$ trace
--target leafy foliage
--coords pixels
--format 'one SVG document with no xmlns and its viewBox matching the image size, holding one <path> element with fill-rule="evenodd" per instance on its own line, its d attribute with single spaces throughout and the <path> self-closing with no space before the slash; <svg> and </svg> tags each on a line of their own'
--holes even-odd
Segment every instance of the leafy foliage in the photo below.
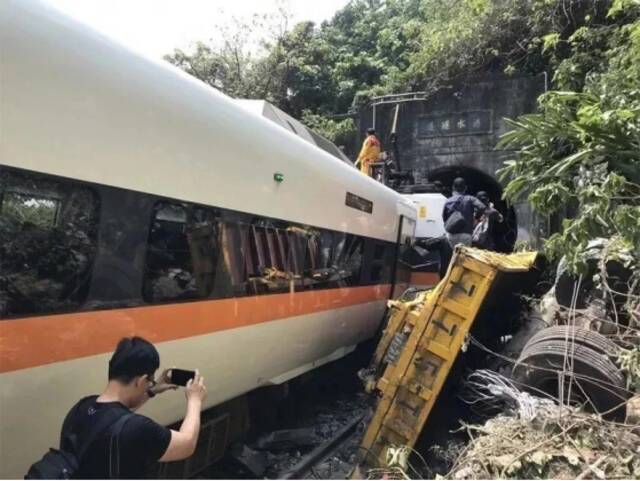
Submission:
<svg viewBox="0 0 640 481">
<path fill-rule="evenodd" d="M 566 256 L 572 270 L 585 269 L 584 254 L 590 240 L 599 237 L 615 238 L 634 251 L 636 258 L 640 259 L 640 65 L 640 26 L 638 6 L 614 2 L 608 16 L 619 18 L 614 24 L 579 29 L 568 38 L 572 54 L 559 61 L 553 82 L 562 90 L 551 91 L 540 98 L 540 113 L 525 115 L 510 123 L 514 129 L 503 136 L 502 146 L 517 150 L 516 158 L 507 162 L 501 172 L 502 177 L 510 179 L 505 192 L 507 198 L 514 201 L 526 198 L 538 212 L 548 215 L 571 215 L 563 221 L 560 231 L 552 235 L 545 244 L 552 257 Z"/>
<path fill-rule="evenodd" d="M 223 45 L 216 47 L 199 42 L 192 53 L 177 50 L 165 59 L 232 96 L 267 99 L 299 119 L 305 109 L 317 115 L 330 116 L 356 109 L 373 96 L 410 90 L 436 91 L 458 77 L 487 72 L 504 72 L 509 75 L 528 75 L 542 72 L 552 61 L 558 63 L 572 53 L 572 45 L 582 38 L 582 29 L 591 24 L 608 25 L 614 23 L 606 16 L 611 1 L 573 0 L 352 0 L 330 20 L 321 25 L 305 22 L 290 27 L 290 16 L 284 11 L 265 17 L 255 17 L 249 22 L 238 21 L 223 31 Z M 249 40 L 255 31 L 266 32 L 258 50 Z M 612 12 L 622 13 L 630 0 L 616 0 Z M 600 56 L 595 54 L 591 62 L 600 62 Z"/>
<path fill-rule="evenodd" d="M 355 140 L 355 124 L 352 118 L 348 118 L 341 120 L 333 120 L 321 115 L 315 114 L 308 110 L 304 110 L 302 114 L 302 122 L 307 126 L 338 145 L 347 145 L 352 144 Z"/>
<path fill-rule="evenodd" d="M 502 170 L 502 178 L 509 181 L 505 196 L 512 201 L 527 199 L 541 214 L 572 219 L 565 220 L 559 232 L 548 239 L 547 250 L 553 256 L 568 255 L 570 268 L 577 271 L 583 266 L 582 255 L 590 239 L 611 236 L 640 253 L 640 202 L 640 33 L 638 0 L 352 0 L 329 21 L 318 26 L 307 22 L 288 28 L 286 13 L 270 21 L 274 23 L 259 55 L 253 57 L 246 53 L 248 26 L 237 35 L 229 31 L 224 47 L 217 50 L 200 43 L 191 56 L 177 50 L 168 60 L 233 96 L 267 99 L 339 144 L 355 138 L 351 120 L 333 121 L 334 115 L 354 110 L 375 95 L 414 90 L 433 92 L 461 77 L 490 72 L 525 76 L 553 71 L 552 90 L 540 98 L 540 112 L 509 121 L 513 129 L 502 139 L 502 146 L 518 151 Z"/>
<path fill-rule="evenodd" d="M 291 16 L 282 9 L 272 15 L 255 15 L 248 20 L 236 19 L 229 25 L 223 28 L 220 33 L 222 40 L 219 46 L 210 45 L 203 42 L 197 42 L 191 54 L 178 49 L 164 59 L 184 70 L 195 77 L 233 97 L 265 99 L 277 104 L 281 102 L 286 86 L 282 81 L 286 74 L 286 70 L 289 60 L 287 56 L 285 37 L 290 35 L 288 28 Z M 256 31 L 264 31 L 264 37 L 257 43 L 251 34 Z"/>
</svg>

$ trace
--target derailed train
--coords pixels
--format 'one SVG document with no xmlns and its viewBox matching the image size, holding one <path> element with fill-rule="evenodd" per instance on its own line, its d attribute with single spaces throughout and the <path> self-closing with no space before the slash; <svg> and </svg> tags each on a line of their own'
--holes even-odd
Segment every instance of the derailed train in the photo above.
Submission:
<svg viewBox="0 0 640 481">
<path fill-rule="evenodd" d="M 202 370 L 210 389 L 206 407 L 213 408 L 262 386 L 277 385 L 347 353 L 376 332 L 390 296 L 407 278 L 405 267 L 397 258 L 414 234 L 415 208 L 395 192 L 364 176 L 350 166 L 268 120 L 247 112 L 231 99 L 169 65 L 144 58 L 40 2 L 5 0 L 0 5 L 0 476 L 21 477 L 32 462 L 57 443 L 62 417 L 80 396 L 98 392 L 105 384 L 107 361 L 119 337 L 138 334 L 156 343 L 164 363 Z M 155 398 L 142 412 L 167 425 L 180 420 L 184 407 L 183 393 L 173 392 Z M 224 448 L 220 436 L 203 437 L 205 457 Z"/>
</svg>

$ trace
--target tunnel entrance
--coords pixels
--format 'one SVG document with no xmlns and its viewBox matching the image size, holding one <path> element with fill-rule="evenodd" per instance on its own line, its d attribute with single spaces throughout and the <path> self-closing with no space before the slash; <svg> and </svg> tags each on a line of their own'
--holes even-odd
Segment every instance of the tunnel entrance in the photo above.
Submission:
<svg viewBox="0 0 640 481">
<path fill-rule="evenodd" d="M 503 215 L 504 219 L 503 223 L 495 225 L 495 237 L 496 250 L 499 252 L 512 252 L 514 247 L 517 236 L 517 220 L 515 210 L 502 199 L 502 187 L 495 178 L 475 168 L 463 166 L 448 166 L 435 169 L 428 173 L 428 178 L 430 182 L 439 182 L 444 186 L 444 190 L 443 194 L 448 197 L 451 196 L 451 187 L 453 182 L 456 177 L 460 177 L 464 178 L 467 184 L 467 194 L 474 195 L 479 191 L 483 191 L 487 192 L 496 209 Z"/>
</svg>

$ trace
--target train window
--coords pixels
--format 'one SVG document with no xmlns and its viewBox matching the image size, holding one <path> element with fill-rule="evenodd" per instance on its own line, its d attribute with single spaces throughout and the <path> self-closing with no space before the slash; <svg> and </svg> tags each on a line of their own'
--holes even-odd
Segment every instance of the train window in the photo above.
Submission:
<svg viewBox="0 0 640 481">
<path fill-rule="evenodd" d="M 319 287 L 330 287 L 334 285 L 337 280 L 336 273 L 336 269 L 331 264 L 331 260 L 333 245 L 334 233 L 327 230 L 314 231 L 308 238 L 307 247 L 307 259 L 306 270 L 310 278 L 308 282 L 309 285 Z"/>
<path fill-rule="evenodd" d="M 337 286 L 346 286 L 358 285 L 360 281 L 362 265 L 362 257 L 364 242 L 364 238 L 349 234 L 334 233 L 333 240 L 330 266 L 333 273 L 333 278 Z"/>
<path fill-rule="evenodd" d="M 251 261 L 248 265 L 249 271 L 254 274 L 249 275 L 250 291 L 257 294 L 262 293 L 278 293 L 293 290 L 301 284 L 300 277 L 296 275 L 297 260 L 293 258 L 296 250 L 296 243 L 291 237 L 289 230 L 278 227 L 270 220 L 259 220 L 249 228 L 250 248 L 249 253 Z"/>
<path fill-rule="evenodd" d="M 265 247 L 266 243 L 264 233 L 262 228 L 254 226 L 251 226 L 250 234 L 251 242 L 250 241 L 252 257 L 254 260 L 254 266 L 253 270 L 257 276 L 261 276 L 268 263 L 267 254 Z"/>
<path fill-rule="evenodd" d="M 364 238 L 350 234 L 347 238 L 347 255 L 344 262 L 343 267 L 348 274 L 347 279 L 350 285 L 356 285 L 360 283 L 363 259 Z"/>
<path fill-rule="evenodd" d="M 374 283 L 386 283 L 391 281 L 391 273 L 393 260 L 394 248 L 387 243 L 380 241 L 375 241 L 373 252 L 373 258 L 371 262 L 371 271 L 370 280 Z"/>
<path fill-rule="evenodd" d="M 408 284 L 411 276 L 411 268 L 410 257 L 412 249 L 412 245 L 415 233 L 415 220 L 403 216 L 400 218 L 401 226 L 401 230 L 399 238 L 398 252 L 397 254 L 398 258 L 397 262 L 395 279 L 397 284 Z"/>
<path fill-rule="evenodd" d="M 318 236 L 316 232 L 306 232 L 305 239 L 306 239 L 305 248 L 304 273 L 307 280 L 306 285 L 314 285 L 317 281 L 318 273 L 315 271 L 320 268 L 319 259 Z"/>
<path fill-rule="evenodd" d="M 306 249 L 306 237 L 302 229 L 292 226 L 287 229 L 289 250 L 288 251 L 288 263 L 290 270 L 296 277 L 301 278 L 304 273 L 304 265 Z"/>
<path fill-rule="evenodd" d="M 270 229 L 266 228 L 265 232 L 267 252 L 269 253 L 269 260 L 270 258 L 269 267 L 277 271 L 281 271 L 284 270 L 284 267 L 280 253 L 279 246 L 277 240 L 277 231 L 274 229 Z"/>
<path fill-rule="evenodd" d="M 255 254 L 251 244 L 251 226 L 247 224 L 238 224 L 240 235 L 240 245 L 238 246 L 241 250 L 240 254 L 244 262 L 244 272 L 248 278 L 257 275 L 256 265 L 254 261 Z"/>
<path fill-rule="evenodd" d="M 218 254 L 219 232 L 219 216 L 215 210 L 181 203 L 159 202 L 155 207 L 149 236 L 146 269 L 143 290 L 143 294 L 146 300 L 152 302 L 158 301 L 207 298 L 213 287 Z"/>
<path fill-rule="evenodd" d="M 246 280 L 245 257 L 243 250 L 242 235 L 242 230 L 240 225 L 235 222 L 225 222 L 221 224 L 221 239 L 220 243 L 222 247 L 222 252 L 225 266 L 227 271 L 232 285 L 236 288 L 243 285 Z"/>
<path fill-rule="evenodd" d="M 86 297 L 93 263 L 97 249 L 97 232 L 99 213 L 99 199 L 93 190 L 78 182 L 59 179 L 51 176 L 4 168 L 0 170 L 0 264 L 2 268 L 0 275 L 0 317 L 41 313 L 53 313 L 77 309 Z"/>
<path fill-rule="evenodd" d="M 20 218 L 24 221 L 35 225 L 42 228 L 50 228 L 55 225 L 57 219 L 60 206 L 60 199 L 29 193 L 19 192 L 8 190 L 3 194 L 3 215 L 10 216 L 16 218 Z"/>
</svg>

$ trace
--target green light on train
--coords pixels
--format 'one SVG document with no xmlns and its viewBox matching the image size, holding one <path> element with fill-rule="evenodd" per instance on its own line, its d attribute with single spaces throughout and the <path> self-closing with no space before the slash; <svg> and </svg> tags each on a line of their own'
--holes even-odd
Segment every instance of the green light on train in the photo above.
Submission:
<svg viewBox="0 0 640 481">
<path fill-rule="evenodd" d="M 278 182 L 282 182 L 284 179 L 284 174 L 283 174 L 279 172 L 275 172 L 273 176 L 274 181 Z"/>
</svg>

